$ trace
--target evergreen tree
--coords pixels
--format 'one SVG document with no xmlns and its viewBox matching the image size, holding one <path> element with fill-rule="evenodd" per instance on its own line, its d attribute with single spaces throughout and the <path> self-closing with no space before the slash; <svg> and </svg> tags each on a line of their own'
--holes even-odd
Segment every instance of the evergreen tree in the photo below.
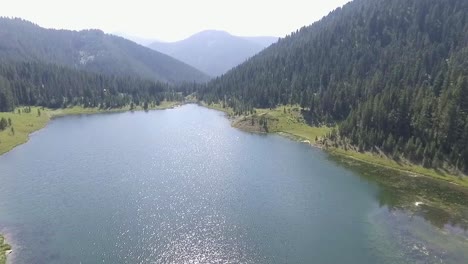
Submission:
<svg viewBox="0 0 468 264">
<path fill-rule="evenodd" d="M 7 118 L 6 120 L 3 116 L 0 120 L 0 130 L 5 130 L 8 126 Z"/>
</svg>

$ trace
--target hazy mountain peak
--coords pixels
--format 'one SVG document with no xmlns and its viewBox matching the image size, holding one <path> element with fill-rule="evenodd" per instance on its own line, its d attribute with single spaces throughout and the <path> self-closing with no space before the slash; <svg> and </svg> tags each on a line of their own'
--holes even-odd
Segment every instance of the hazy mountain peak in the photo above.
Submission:
<svg viewBox="0 0 468 264">
<path fill-rule="evenodd" d="M 199 32 L 193 35 L 192 36 L 192 37 L 199 36 L 232 36 L 231 34 L 225 31 L 219 30 L 206 30 Z"/>
<path fill-rule="evenodd" d="M 153 38 L 147 38 L 136 36 L 129 34 L 121 32 L 113 32 L 110 34 L 125 38 L 143 46 L 146 46 L 154 42 L 158 41 L 157 39 Z"/>
<path fill-rule="evenodd" d="M 161 52 L 178 59 L 212 76 L 218 76 L 223 74 L 271 44 L 277 41 L 277 37 L 243 37 L 235 36 L 225 31 L 217 30 L 204 30 L 193 35 L 183 40 L 175 42 L 155 42 L 149 45 L 150 48 Z"/>
</svg>

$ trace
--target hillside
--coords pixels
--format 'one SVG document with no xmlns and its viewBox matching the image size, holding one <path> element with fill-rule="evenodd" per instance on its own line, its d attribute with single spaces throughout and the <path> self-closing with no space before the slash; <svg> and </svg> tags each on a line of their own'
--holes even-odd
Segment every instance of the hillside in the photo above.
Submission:
<svg viewBox="0 0 468 264">
<path fill-rule="evenodd" d="M 303 109 L 303 115 L 311 125 L 339 124 L 338 131 L 329 135 L 329 139 L 337 146 L 355 148 L 360 151 L 383 152 L 397 160 L 403 158 L 426 167 L 447 168 L 468 172 L 468 2 L 464 0 L 355 0 L 313 24 L 303 28 L 276 43 L 220 78 L 215 79 L 199 92 L 200 99 L 209 102 L 220 102 L 234 108 L 236 112 L 247 112 L 254 108 L 274 108 L 279 105 L 300 104 Z"/>
<path fill-rule="evenodd" d="M 159 42 L 154 42 L 148 46 L 153 49 L 178 59 L 202 71 L 211 76 L 218 76 L 223 74 L 271 44 L 278 40 L 274 37 L 240 37 L 234 36 L 226 32 L 210 30 L 201 32 L 181 41 L 171 43 Z"/>
<path fill-rule="evenodd" d="M 194 68 L 163 54 L 157 52 L 120 37 L 106 34 L 99 30 L 92 30 L 76 31 L 45 29 L 25 20 L 19 19 L 0 18 L 0 59 L 4 61 L 30 61 L 56 64 L 81 70 L 85 70 L 104 74 L 136 76 L 148 79 L 174 83 L 186 81 L 193 81 L 202 82 L 207 80 L 207 76 Z"/>
<path fill-rule="evenodd" d="M 117 108 L 129 105 L 139 106 L 148 103 L 158 104 L 165 100 L 180 100 L 179 95 L 172 92 L 170 86 L 165 83 L 155 82 L 132 77 L 111 76 L 72 69 L 55 65 L 33 62 L 20 62 L 16 63 L 0 64 L 0 112 L 9 112 L 19 106 L 41 106 L 53 108 L 67 107 L 69 106 L 98 107 L 102 109 Z"/>
</svg>

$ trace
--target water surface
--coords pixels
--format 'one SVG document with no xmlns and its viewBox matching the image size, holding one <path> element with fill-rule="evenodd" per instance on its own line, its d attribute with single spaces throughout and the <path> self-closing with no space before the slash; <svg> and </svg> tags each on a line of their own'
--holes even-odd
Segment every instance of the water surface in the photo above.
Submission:
<svg viewBox="0 0 468 264">
<path fill-rule="evenodd" d="M 466 210 L 463 193 L 448 205 L 441 201 L 440 210 L 433 206 L 414 205 L 423 195 L 404 196 L 370 177 L 380 173 L 364 168 L 358 169 L 331 158 L 324 152 L 279 136 L 250 134 L 232 128 L 222 113 L 193 105 L 187 105 L 175 109 L 145 112 L 74 116 L 55 119 L 45 128 L 33 134 L 29 142 L 0 157 L 0 230 L 14 246 L 14 253 L 8 257 L 11 263 L 290 263 L 465 263 L 468 259 L 468 237 L 464 221 L 451 216 L 442 217 L 454 203 L 459 210 Z"/>
</svg>

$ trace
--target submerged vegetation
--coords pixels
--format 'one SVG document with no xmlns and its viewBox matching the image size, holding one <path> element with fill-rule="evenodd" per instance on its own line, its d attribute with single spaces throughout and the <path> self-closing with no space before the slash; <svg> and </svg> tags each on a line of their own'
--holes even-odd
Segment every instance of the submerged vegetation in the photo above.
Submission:
<svg viewBox="0 0 468 264">
<path fill-rule="evenodd" d="M 447 224 L 460 227 L 464 230 L 468 230 L 468 191 L 467 186 L 457 186 L 447 182 L 442 182 L 429 177 L 422 177 L 418 174 L 414 174 L 409 177 L 407 172 L 387 168 L 376 164 L 364 162 L 339 154 L 332 152 L 330 158 L 343 166 L 354 171 L 363 178 L 372 182 L 379 183 L 380 188 L 378 199 L 381 206 L 386 206 L 391 210 L 407 210 L 424 218 L 437 227 L 442 228 Z"/>
<path fill-rule="evenodd" d="M 345 156 L 332 153 L 329 158 L 345 168 L 353 171 L 364 180 L 379 187 L 374 195 L 380 209 L 370 216 L 371 221 L 376 221 L 379 225 L 374 227 L 402 247 L 408 249 L 403 253 L 424 261 L 420 263 L 465 263 L 468 256 L 466 234 L 468 230 L 468 189 L 446 182 L 437 181 L 429 177 L 421 177 L 415 174 L 408 178 L 408 173 L 353 159 Z M 390 250 L 389 254 L 394 254 L 394 250 Z"/>
<path fill-rule="evenodd" d="M 0 264 L 5 264 L 6 262 L 6 256 L 8 252 L 9 251 L 11 250 L 11 246 L 5 242 L 5 241 L 4 237 L 0 235 Z"/>
</svg>

